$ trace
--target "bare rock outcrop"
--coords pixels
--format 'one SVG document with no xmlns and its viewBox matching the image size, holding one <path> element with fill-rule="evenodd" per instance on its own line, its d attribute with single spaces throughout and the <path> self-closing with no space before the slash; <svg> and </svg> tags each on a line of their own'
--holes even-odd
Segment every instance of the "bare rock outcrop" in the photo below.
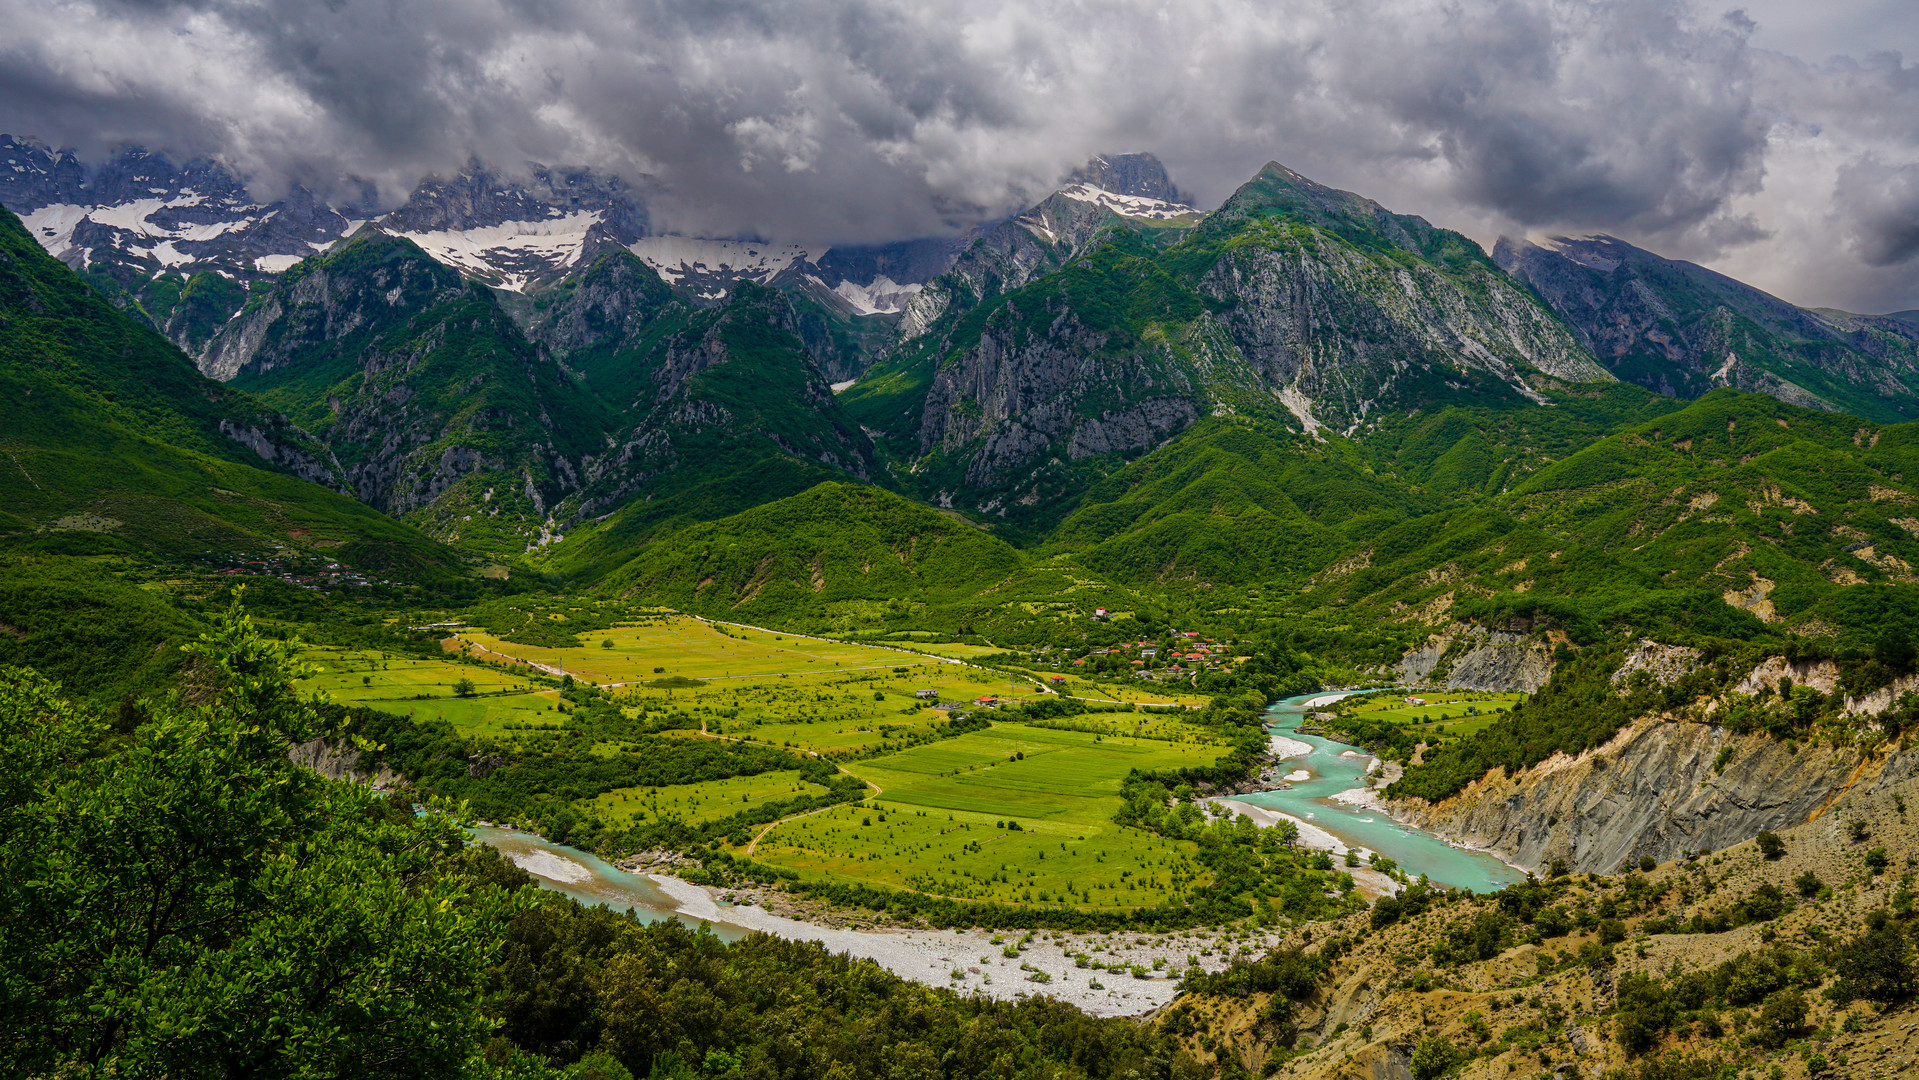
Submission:
<svg viewBox="0 0 1919 1080">
<path fill-rule="evenodd" d="M 1716 851 L 1769 829 L 1787 828 L 1810 820 L 1850 789 L 1873 790 L 1883 777 L 1903 778 L 1919 770 L 1919 753 L 1870 753 L 1855 747 L 1784 743 L 1759 734 L 1735 735 L 1715 724 L 1647 717 L 1625 728 L 1604 746 L 1575 757 L 1557 755 L 1509 778 L 1497 769 L 1438 805 L 1415 799 L 1393 803 L 1395 813 L 1450 840 L 1488 849 L 1514 864 L 1537 871 L 1562 858 L 1572 870 L 1610 873 L 1647 855 L 1662 863 L 1688 852 Z"/>
<path fill-rule="evenodd" d="M 348 741 L 317 738 L 292 745 L 288 751 L 288 757 L 293 763 L 310 769 L 328 778 L 367 785 L 376 791 L 390 791 L 404 785 L 404 778 L 384 764 L 364 764 L 362 752 Z"/>
<path fill-rule="evenodd" d="M 1546 683 L 1553 669 L 1552 655 L 1546 643 L 1523 634 L 1461 624 L 1403 656 L 1398 667 L 1399 678 L 1408 684 L 1441 683 L 1447 688 L 1495 692 L 1534 692 Z"/>
</svg>

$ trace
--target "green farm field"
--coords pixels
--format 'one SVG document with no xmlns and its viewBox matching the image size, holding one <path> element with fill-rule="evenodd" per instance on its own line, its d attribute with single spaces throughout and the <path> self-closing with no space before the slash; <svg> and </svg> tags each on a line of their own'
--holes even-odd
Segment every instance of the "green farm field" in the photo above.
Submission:
<svg viewBox="0 0 1919 1080">
<path fill-rule="evenodd" d="M 847 770 L 883 790 L 874 800 L 782 822 L 755 842 L 753 858 L 805 874 L 884 884 L 954 899 L 1055 904 L 1091 909 L 1128 909 L 1161 903 L 1199 879 L 1195 845 L 1113 825 L 1120 783 L 1131 770 L 1211 764 L 1225 749 L 1002 724 L 988 730 L 849 765 Z"/>
<path fill-rule="evenodd" d="M 947 725 L 947 714 L 929 707 L 938 702 L 971 702 L 980 697 L 1031 699 L 1040 692 L 1033 682 L 966 665 L 898 651 L 706 622 L 672 614 L 645 624 L 589 633 L 583 647 L 555 649 L 506 642 L 480 631 L 464 631 L 457 637 L 473 646 L 473 656 L 521 661 L 567 672 L 577 679 L 615 688 L 621 702 L 653 711 L 682 711 L 698 719 L 708 733 L 818 753 L 860 753 L 906 743 Z M 700 685 L 650 686 L 646 683 L 690 679 Z M 931 701 L 914 697 L 922 689 L 936 692 Z"/>
<path fill-rule="evenodd" d="M 985 656 L 1002 654 L 1007 650 L 996 646 L 949 642 L 916 641 L 910 640 L 901 640 L 901 644 L 915 651 L 958 660 L 969 661 Z"/>
<path fill-rule="evenodd" d="M 656 788 L 624 788 L 610 791 L 583 805 L 597 812 L 604 820 L 622 822 L 672 816 L 693 824 L 729 817 L 766 800 L 783 800 L 824 793 L 827 788 L 804 781 L 799 771 L 791 770 Z"/>
<path fill-rule="evenodd" d="M 1382 700 L 1363 703 L 1351 707 L 1351 714 L 1372 721 L 1383 721 L 1412 729 L 1431 745 L 1447 742 L 1475 734 L 1498 720 L 1527 695 L 1512 693 L 1457 692 L 1426 692 L 1409 695 L 1395 693 Z M 1425 705 L 1407 705 L 1402 699 L 1406 696 L 1420 697 Z"/>
<path fill-rule="evenodd" d="M 557 691 L 538 689 L 518 674 L 481 665 L 392 657 L 378 653 L 317 646 L 303 650 L 299 658 L 316 672 L 297 684 L 302 691 L 321 691 L 338 704 L 365 707 L 417 719 L 443 718 L 465 735 L 506 735 L 510 725 L 542 725 L 556 721 Z M 455 697 L 454 685 L 463 678 L 474 683 L 475 697 Z"/>
<path fill-rule="evenodd" d="M 1104 823 L 1116 809 L 1121 782 L 1134 768 L 1143 771 L 1210 765 L 1226 750 L 1223 746 L 1183 744 L 999 723 L 990 729 L 850 765 L 847 770 L 883 789 L 885 800 L 940 809 L 1007 815 L 1026 821 L 1054 821 L 1083 825 Z"/>
<path fill-rule="evenodd" d="M 565 671 L 577 679 L 598 684 L 628 686 L 670 677 L 700 680 L 748 680 L 839 671 L 889 670 L 895 667 L 926 668 L 946 666 L 938 659 L 900 651 L 726 625 L 718 626 L 685 616 L 673 615 L 639 625 L 587 632 L 581 648 L 553 648 L 509 642 L 479 630 L 462 630 L 456 637 L 485 651 L 479 655 L 517 660 Z"/>
<path fill-rule="evenodd" d="M 1485 693 L 1423 693 L 1414 695 L 1427 703 L 1422 705 L 1407 705 L 1396 697 L 1392 700 L 1361 705 L 1353 710 L 1355 715 L 1398 723 L 1413 724 L 1429 721 L 1446 722 L 1465 717 L 1484 718 L 1509 711 L 1513 705 L 1524 700 L 1527 695 L 1512 693 L 1501 694 Z"/>
</svg>

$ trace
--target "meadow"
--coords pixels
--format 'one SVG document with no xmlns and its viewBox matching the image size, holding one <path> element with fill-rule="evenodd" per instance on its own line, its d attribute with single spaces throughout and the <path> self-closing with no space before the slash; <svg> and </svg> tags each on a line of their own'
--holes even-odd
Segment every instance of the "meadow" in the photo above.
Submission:
<svg viewBox="0 0 1919 1080">
<path fill-rule="evenodd" d="M 462 629 L 455 638 L 484 650 L 477 655 L 516 660 L 571 675 L 576 679 L 604 686 L 632 686 L 667 678 L 701 680 L 750 680 L 838 671 L 889 670 L 896 667 L 929 668 L 944 666 L 939 659 L 894 650 L 702 621 L 688 616 L 671 615 L 634 625 L 584 632 L 581 648 L 557 648 L 511 642 L 479 629 Z"/>
<path fill-rule="evenodd" d="M 801 873 L 882 884 L 953 899 L 1048 904 L 1093 909 L 1126 909 L 1159 904 L 1190 889 L 1205 873 L 1195 859 L 1196 845 L 1117 826 L 1111 820 L 1119 805 L 1120 783 L 1130 771 L 1212 764 L 1225 749 L 998 723 L 989 729 L 846 766 L 848 771 L 882 790 L 873 800 L 786 821 L 771 828 L 752 844 L 754 859 Z"/>
<path fill-rule="evenodd" d="M 299 659 L 314 671 L 296 684 L 303 691 L 322 691 L 333 702 L 349 706 L 364 706 L 415 719 L 444 719 L 464 735 L 507 736 L 518 727 L 548 725 L 558 722 L 559 692 L 534 685 L 523 674 L 482 665 L 399 657 L 372 651 L 315 646 L 303 650 Z M 455 686 L 462 678 L 473 683 L 474 697 L 455 696 Z"/>
<path fill-rule="evenodd" d="M 653 788 L 641 787 L 615 789 L 583 804 L 609 823 L 624 824 L 631 821 L 674 817 L 689 823 L 702 823 L 733 816 L 765 800 L 783 800 L 826 793 L 826 787 L 806 782 L 796 769 L 710 781 Z"/>
</svg>

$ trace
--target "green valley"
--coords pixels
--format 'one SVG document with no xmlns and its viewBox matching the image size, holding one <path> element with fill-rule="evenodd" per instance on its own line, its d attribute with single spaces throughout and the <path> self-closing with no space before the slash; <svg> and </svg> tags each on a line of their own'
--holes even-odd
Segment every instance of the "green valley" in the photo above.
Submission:
<svg viewBox="0 0 1919 1080">
<path fill-rule="evenodd" d="M 546 170 L 534 186 L 471 169 L 393 212 L 234 273 L 54 255 L 0 211 L 0 1036 L 9 1076 L 400 1075 L 589 1080 L 1247 1080 L 1254 1075 L 1377 1080 L 1814 1080 L 1868 1059 L 1913 1009 L 1915 859 L 1905 798 L 1919 798 L 1919 422 L 1911 421 L 1915 332 L 1898 319 L 1811 311 L 1605 238 L 1496 248 L 1269 163 L 1210 213 L 1194 208 L 1150 156 L 1100 158 L 1040 202 L 954 239 L 832 250 L 659 234 L 617 184 Z"/>
</svg>

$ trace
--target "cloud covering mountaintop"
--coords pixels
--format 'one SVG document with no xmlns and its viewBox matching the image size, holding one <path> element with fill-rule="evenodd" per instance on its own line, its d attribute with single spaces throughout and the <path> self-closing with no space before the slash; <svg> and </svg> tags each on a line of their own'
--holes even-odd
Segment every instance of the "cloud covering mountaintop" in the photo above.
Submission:
<svg viewBox="0 0 1919 1080">
<path fill-rule="evenodd" d="M 1675 0 L 1467 0 L 1452 4 L 1294 0 L 1087 3 L 1064 0 L 802 0 L 774 5 L 708 0 L 527 0 L 379 2 L 0 0 L 10 32 L 0 47 L 0 128 L 99 156 L 123 143 L 222 159 L 267 195 L 295 181 L 324 192 L 365 181 L 395 202 L 425 174 L 450 175 L 470 160 L 590 165 L 646 188 L 657 230 L 838 244 L 948 233 L 1026 204 L 1095 152 L 1153 149 L 1205 206 L 1215 204 L 1268 159 L 1474 234 L 1602 231 L 1716 267 L 1799 302 L 1872 310 L 1919 306 L 1919 70 L 1893 52 L 1810 60 L 1755 46 L 1755 17 Z"/>
</svg>

